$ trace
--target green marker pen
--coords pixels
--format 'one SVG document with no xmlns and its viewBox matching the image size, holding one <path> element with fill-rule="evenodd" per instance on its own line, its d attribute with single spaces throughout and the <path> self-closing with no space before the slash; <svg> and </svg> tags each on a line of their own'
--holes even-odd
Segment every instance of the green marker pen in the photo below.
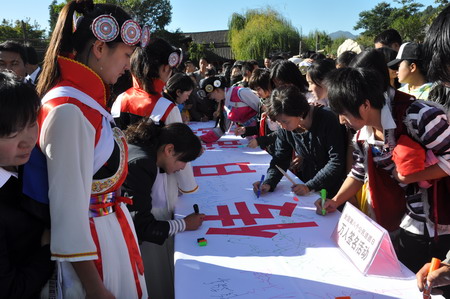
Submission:
<svg viewBox="0 0 450 299">
<path fill-rule="evenodd" d="M 325 215 L 326 213 L 326 209 L 324 209 L 324 205 L 326 200 L 327 194 L 327 193 L 326 189 L 321 189 L 320 193 L 321 195 L 321 197 L 322 215 Z"/>
</svg>

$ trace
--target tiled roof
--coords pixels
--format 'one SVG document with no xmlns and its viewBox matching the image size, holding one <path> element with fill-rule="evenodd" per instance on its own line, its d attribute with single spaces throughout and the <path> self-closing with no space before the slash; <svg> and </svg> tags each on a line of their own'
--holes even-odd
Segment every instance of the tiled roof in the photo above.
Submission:
<svg viewBox="0 0 450 299">
<path fill-rule="evenodd" d="M 196 32 L 188 33 L 184 33 L 184 35 L 189 36 L 191 37 L 193 41 L 197 43 L 208 44 L 212 43 L 219 44 L 227 44 L 228 46 L 228 30 L 218 30 L 216 31 Z"/>
</svg>

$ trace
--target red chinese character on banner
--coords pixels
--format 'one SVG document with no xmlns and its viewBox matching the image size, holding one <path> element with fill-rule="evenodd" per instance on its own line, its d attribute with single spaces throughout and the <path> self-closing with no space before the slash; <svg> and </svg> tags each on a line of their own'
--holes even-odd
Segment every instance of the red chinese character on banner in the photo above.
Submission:
<svg viewBox="0 0 450 299">
<path fill-rule="evenodd" d="M 313 222 L 301 222 L 299 223 L 289 223 L 266 225 L 254 226 L 234 228 L 209 228 L 206 234 L 232 235 L 252 236 L 257 237 L 272 238 L 278 234 L 274 232 L 268 232 L 268 230 L 276 230 L 294 228 L 317 227 L 317 223 Z"/>
<path fill-rule="evenodd" d="M 248 162 L 239 162 L 237 163 L 230 163 L 214 165 L 198 166 L 193 167 L 194 176 L 198 177 L 201 176 L 211 176 L 226 175 L 240 173 L 253 173 L 257 171 L 249 168 L 248 164 L 251 164 Z"/>
<path fill-rule="evenodd" d="M 246 145 L 242 144 L 240 140 L 229 140 L 227 141 L 219 141 L 205 144 L 206 150 L 210 150 L 219 148 L 222 149 L 231 148 L 235 148 L 246 147 Z"/>
<path fill-rule="evenodd" d="M 222 226 L 230 226 L 235 225 L 234 220 L 237 219 L 241 219 L 245 225 L 252 225 L 257 224 L 256 219 L 273 219 L 274 217 L 270 211 L 271 210 L 280 210 L 279 216 L 286 216 L 290 217 L 295 209 L 297 205 L 294 203 L 286 202 L 281 206 L 272 205 L 264 204 L 254 204 L 255 208 L 258 210 L 258 214 L 252 214 L 249 210 L 245 202 L 236 202 L 235 204 L 238 214 L 232 215 L 229 210 L 228 206 L 217 206 L 218 215 L 206 215 L 204 219 L 205 221 L 210 220 L 218 220 L 222 221 Z"/>
<path fill-rule="evenodd" d="M 246 225 L 252 225 L 257 224 L 256 219 L 273 219 L 274 217 L 270 210 L 279 210 L 279 215 L 284 216 L 291 217 L 294 210 L 297 205 L 294 203 L 286 202 L 281 206 L 262 204 L 253 204 L 259 213 L 251 213 L 245 202 L 237 202 L 235 205 L 238 212 L 237 214 L 231 214 L 228 206 L 217 206 L 218 215 L 206 215 L 204 219 L 206 221 L 220 220 L 223 226 L 230 226 L 235 225 L 234 220 L 239 219 Z M 240 227 L 236 228 L 209 228 L 207 234 L 240 235 L 270 238 L 278 234 L 267 230 L 274 230 L 294 228 L 314 227 L 319 226 L 314 222 L 301 222 L 299 223 L 289 223 L 265 225 Z"/>
<path fill-rule="evenodd" d="M 213 129 L 212 127 L 210 128 L 199 128 L 191 131 L 195 132 L 193 133 L 197 135 L 202 135 L 207 133 L 209 131 Z"/>
</svg>

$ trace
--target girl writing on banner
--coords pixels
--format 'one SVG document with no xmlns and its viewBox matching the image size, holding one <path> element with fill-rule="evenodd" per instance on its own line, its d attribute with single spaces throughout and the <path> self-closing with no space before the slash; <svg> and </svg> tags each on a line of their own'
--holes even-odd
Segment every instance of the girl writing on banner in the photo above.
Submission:
<svg viewBox="0 0 450 299">
<path fill-rule="evenodd" d="M 227 80 L 222 76 L 212 76 L 201 81 L 200 84 L 199 96 L 203 98 L 208 98 L 217 102 L 219 106 L 219 114 L 215 128 L 200 137 L 203 142 L 208 143 L 215 142 L 229 130 L 234 122 L 244 126 L 256 125 L 256 116 L 259 110 L 260 101 L 257 95 L 256 95 L 248 88 L 237 86 L 228 87 Z"/>
<path fill-rule="evenodd" d="M 274 190 L 282 177 L 282 173 L 275 167 L 277 166 L 286 171 L 291 163 L 293 150 L 303 159 L 299 164 L 297 175 L 305 183 L 292 185 L 292 191 L 298 195 L 305 195 L 314 190 L 326 189 L 329 194 L 335 194 L 343 181 L 345 173 L 345 144 L 344 134 L 334 113 L 324 107 L 309 105 L 303 93 L 294 85 L 279 87 L 273 91 L 268 106 L 268 116 L 280 125 L 281 129 L 277 131 L 277 139 L 275 143 L 275 151 L 265 180 L 260 187 L 260 181 L 253 183 L 254 192 L 261 190 L 261 194 Z"/>
<path fill-rule="evenodd" d="M 145 246 L 142 251 L 150 298 L 174 298 L 174 259 L 173 236 L 177 233 L 187 230 L 196 230 L 202 223 L 204 214 L 192 214 L 182 219 L 173 219 L 174 205 L 166 200 L 167 184 L 167 176 L 182 170 L 187 163 L 197 158 L 201 153 L 202 149 L 200 140 L 187 125 L 180 123 L 173 123 L 166 126 L 156 126 L 152 120 L 144 119 L 128 127 L 125 133 L 129 146 L 129 157 L 128 162 L 129 172 L 123 186 L 123 192 L 133 198 L 133 205 L 128 207 L 134 215 L 134 221 L 138 238 Z"/>
<path fill-rule="evenodd" d="M 244 138 L 248 136 L 257 136 L 249 141 L 248 147 L 253 148 L 260 146 L 260 148 L 266 150 L 271 156 L 274 152 L 274 146 L 276 138 L 276 134 L 275 131 L 279 129 L 278 124 L 270 119 L 267 115 L 267 109 L 266 104 L 269 100 L 272 91 L 272 87 L 270 81 L 270 72 L 266 69 L 255 69 L 249 79 L 249 87 L 254 91 L 255 91 L 260 98 L 260 104 L 259 113 L 257 117 L 258 123 L 254 126 L 240 126 L 236 128 L 235 133 L 236 135 L 240 135 Z"/>
<path fill-rule="evenodd" d="M 155 124 L 166 125 L 174 123 L 182 123 L 181 114 L 175 103 L 163 96 L 163 89 L 172 74 L 172 70 L 182 62 L 181 50 L 175 48 L 163 39 L 152 38 L 146 47 L 136 49 L 131 58 L 131 66 L 130 71 L 132 76 L 133 86 L 128 89 L 117 98 L 112 107 L 112 114 L 123 130 L 144 118 L 151 119 Z M 160 199 L 167 203 L 168 212 L 158 216 L 160 220 L 171 220 L 174 207 L 178 201 L 180 194 L 188 194 L 196 192 L 199 188 L 194 177 L 192 166 L 188 163 L 179 171 L 168 174 L 165 178 L 166 188 Z M 139 246 L 145 263 L 150 267 L 154 256 L 153 252 L 158 252 L 162 255 L 173 251 L 173 238 L 169 239 L 164 248 L 146 241 Z M 158 290 L 163 286 L 155 283 L 154 275 L 145 276 L 151 297 L 158 296 Z M 150 289 L 155 287 L 155 293 Z"/>
</svg>

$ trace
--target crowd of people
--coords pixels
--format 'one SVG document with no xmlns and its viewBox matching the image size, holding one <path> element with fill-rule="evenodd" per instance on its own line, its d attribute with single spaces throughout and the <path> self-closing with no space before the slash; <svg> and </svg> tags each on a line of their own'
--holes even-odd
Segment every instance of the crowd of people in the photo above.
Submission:
<svg viewBox="0 0 450 299">
<path fill-rule="evenodd" d="M 423 291 L 427 283 L 450 298 L 450 207 L 450 127 L 448 118 L 450 102 L 450 6 L 444 9 L 429 28 L 424 43 L 405 42 L 393 28 L 382 32 L 375 38 L 373 48 L 362 51 L 342 51 L 335 60 L 319 53 L 308 52 L 300 57 L 257 57 L 264 65 L 255 60 L 227 62 L 219 69 L 202 57 L 197 67 L 183 56 L 182 50 L 151 34 L 147 26 L 142 27 L 118 6 L 84 0 L 68 2 L 61 11 L 42 64 L 32 47 L 8 40 L 0 45 L 0 298 L 174 298 L 174 234 L 201 227 L 205 214 L 193 213 L 181 219 L 174 219 L 174 209 L 181 195 L 196 192 L 198 188 L 190 163 L 203 153 L 202 144 L 215 142 L 229 130 L 248 140 L 248 147 L 265 149 L 272 157 L 264 181 L 252 183 L 254 190 L 262 195 L 275 190 L 283 175 L 278 168 L 291 171 L 303 182 L 292 186 L 292 193 L 303 195 L 325 189 L 329 199 L 316 201 L 317 213 L 326 217 L 350 201 L 388 231 L 400 261 L 417 274 L 418 288 Z M 215 128 L 197 138 L 186 122 L 216 120 Z M 444 260 L 439 269 L 428 273 L 432 256 Z"/>
</svg>

